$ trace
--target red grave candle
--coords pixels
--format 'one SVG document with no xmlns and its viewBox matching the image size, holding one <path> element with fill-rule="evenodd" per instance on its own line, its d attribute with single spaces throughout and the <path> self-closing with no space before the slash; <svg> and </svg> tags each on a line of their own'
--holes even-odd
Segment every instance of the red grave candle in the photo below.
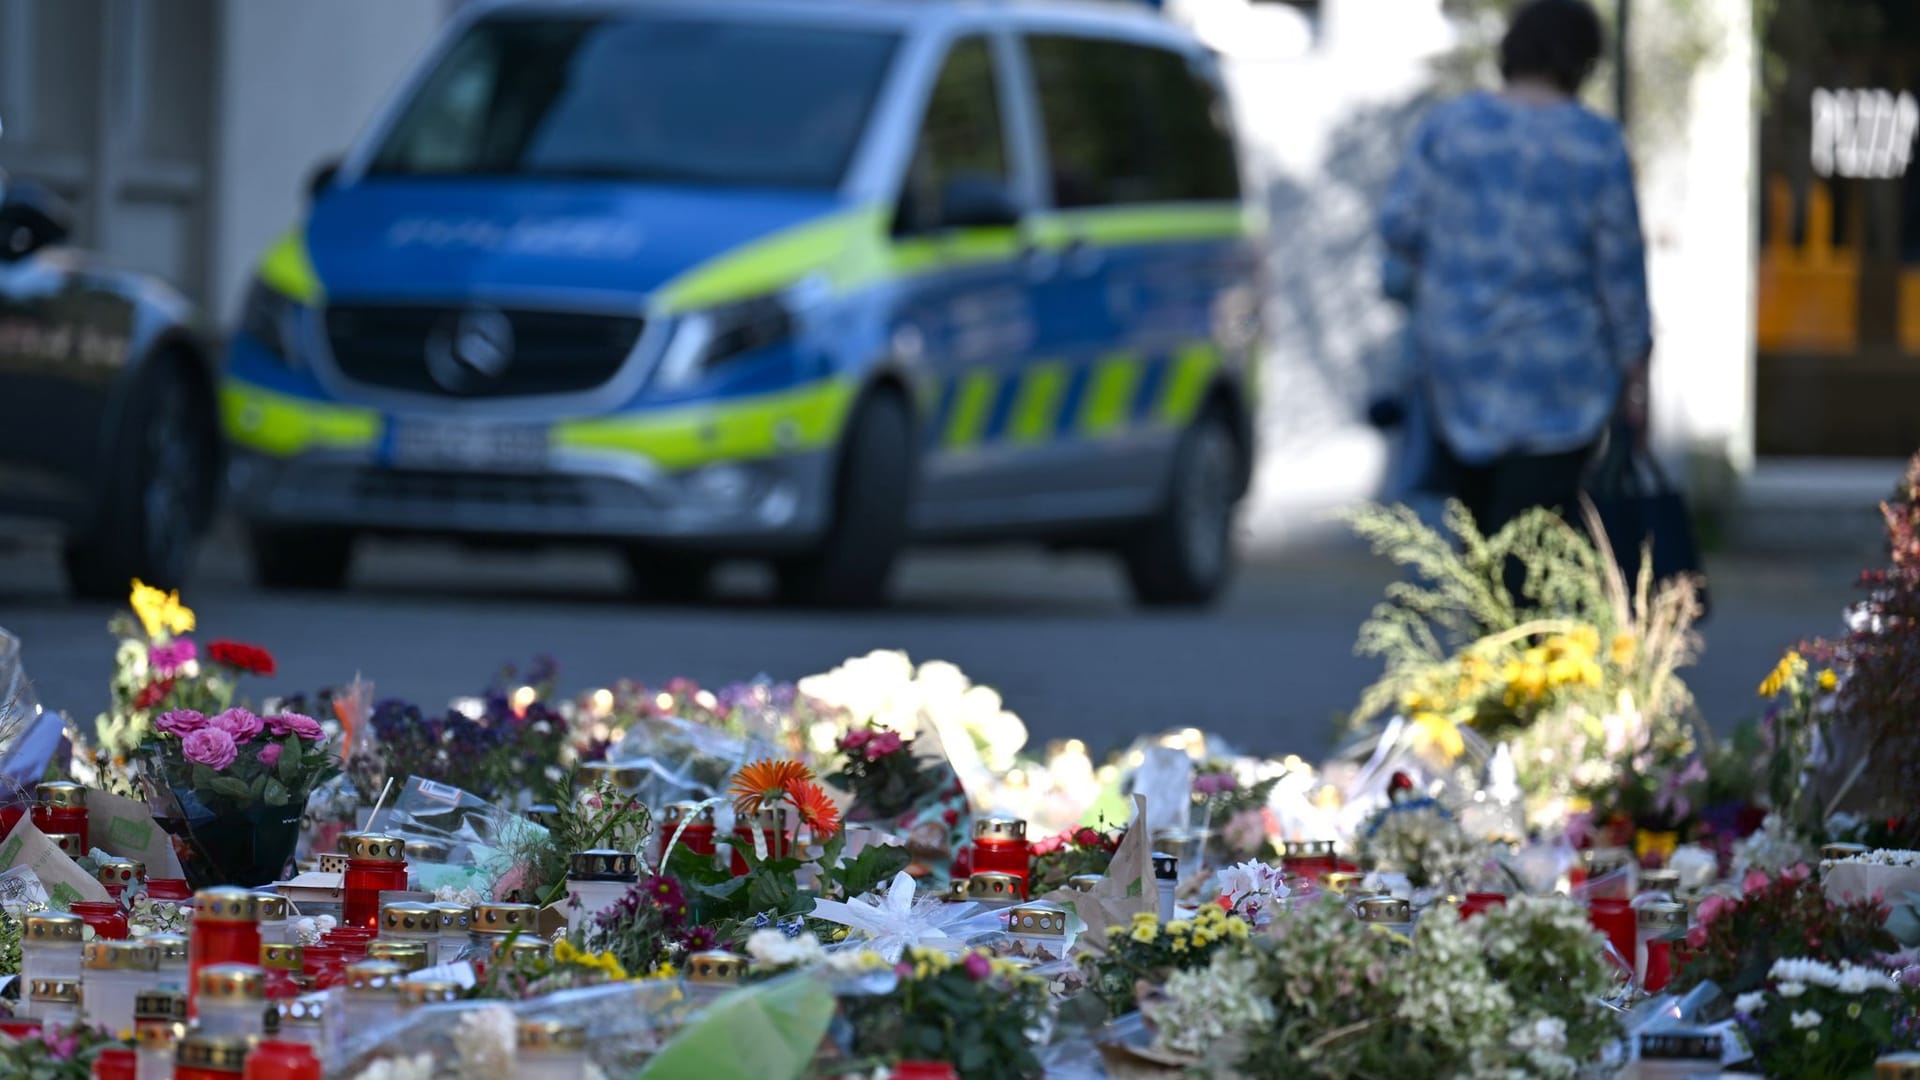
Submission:
<svg viewBox="0 0 1920 1080">
<path fill-rule="evenodd" d="M 1283 845 L 1282 867 L 1289 874 L 1309 882 L 1316 882 L 1325 874 L 1341 872 L 1336 857 L 1334 842 L 1329 840 L 1288 841 Z"/>
<path fill-rule="evenodd" d="M 1589 904 L 1589 917 L 1591 924 L 1605 935 L 1625 964 L 1632 965 L 1634 961 L 1637 930 L 1637 916 L 1626 899 L 1603 898 L 1593 898 Z"/>
<path fill-rule="evenodd" d="M 237 887 L 223 886 L 200 890 L 194 897 L 195 914 L 191 927 L 189 946 L 189 987 L 197 998 L 200 970 L 218 964 L 258 965 L 261 951 L 259 927 L 259 894 Z"/>
<path fill-rule="evenodd" d="M 93 1062 L 91 1073 L 92 1080 L 136 1080 L 137 1072 L 137 1063 L 134 1050 L 125 1048 L 110 1048 L 102 1050 Z"/>
<path fill-rule="evenodd" d="M 666 846 L 678 833 L 677 847 L 684 847 L 696 854 L 710 858 L 716 853 L 714 807 L 703 807 L 697 802 L 677 802 L 670 804 L 664 809 L 661 826 L 656 832 L 654 851 L 656 865 L 664 867 L 667 856 Z"/>
<path fill-rule="evenodd" d="M 275 1040 L 266 1040 L 258 1043 L 246 1059 L 244 1080 L 321 1080 L 322 1074 L 321 1066 L 311 1047 L 304 1043 Z"/>
<path fill-rule="evenodd" d="M 405 891 L 409 885 L 403 841 L 398 838 L 369 833 L 356 833 L 347 837 L 347 862 L 343 884 L 343 926 L 376 929 L 382 891 Z"/>
<path fill-rule="evenodd" d="M 47 834 L 73 834 L 79 837 L 80 855 L 91 850 L 85 787 L 68 781 L 49 781 L 37 785 L 35 789 L 36 802 L 31 812 L 31 819 L 36 828 Z"/>
<path fill-rule="evenodd" d="M 1504 894 L 1495 892 L 1469 892 L 1460 906 L 1460 912 L 1463 920 L 1499 907 L 1504 907 L 1508 898 Z"/>
<path fill-rule="evenodd" d="M 732 858 L 732 874 L 736 877 L 746 876 L 749 868 L 739 848 L 765 849 L 768 858 L 783 858 L 792 855 L 794 839 L 788 807 L 762 807 L 749 819 L 737 821 L 733 834 L 737 842 Z M 756 848 L 756 834 L 760 840 Z"/>
<path fill-rule="evenodd" d="M 975 821 L 970 863 L 970 875 L 995 873 L 1011 875 L 1019 879 L 1021 897 L 1027 895 L 1032 869 L 1031 847 L 1027 837 L 1027 823 L 1021 819 L 986 817 Z"/>
<path fill-rule="evenodd" d="M 82 918 L 86 926 L 92 928 L 96 937 L 112 940 L 123 940 L 130 936 L 129 920 L 117 901 L 75 901 L 70 906 L 71 913 Z"/>
</svg>

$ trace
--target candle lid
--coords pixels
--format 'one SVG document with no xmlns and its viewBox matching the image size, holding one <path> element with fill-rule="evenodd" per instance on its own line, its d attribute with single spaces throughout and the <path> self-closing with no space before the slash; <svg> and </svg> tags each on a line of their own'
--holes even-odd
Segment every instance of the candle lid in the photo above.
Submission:
<svg viewBox="0 0 1920 1080">
<path fill-rule="evenodd" d="M 279 1002 L 277 1008 L 281 1025 L 319 1026 L 325 1022 L 329 995 L 323 992 L 300 995 L 301 996 Z"/>
<path fill-rule="evenodd" d="M 246 889 L 227 886 L 218 886 L 199 890 L 194 895 L 195 919 L 235 922 L 259 922 L 261 912 L 260 895 Z"/>
<path fill-rule="evenodd" d="M 85 944 L 84 965 L 89 970 L 157 971 L 159 962 L 158 950 L 144 939 L 118 940 L 97 938 Z"/>
<path fill-rule="evenodd" d="M 667 825 L 676 826 L 690 817 L 695 824 L 713 825 L 715 816 L 713 806 L 703 806 L 700 802 L 682 802 L 669 803 L 664 809 L 663 820 Z"/>
<path fill-rule="evenodd" d="M 79 981 L 71 979 L 35 979 L 31 981 L 29 997 L 32 1001 L 56 1003 L 78 1004 L 80 1000 L 81 986 Z"/>
<path fill-rule="evenodd" d="M 137 1021 L 159 1021 L 164 1022 L 185 1021 L 188 1015 L 188 998 L 186 992 L 175 989 L 149 988 L 138 991 L 135 997 L 134 1011 Z"/>
<path fill-rule="evenodd" d="M 523 1052 L 576 1051 L 585 1048 L 587 1037 L 586 1025 L 580 1023 L 554 1019 L 522 1020 L 517 1027 L 517 1048 Z"/>
<path fill-rule="evenodd" d="M 1605 847 L 1586 850 L 1581 853 L 1582 861 L 1590 876 L 1601 876 L 1626 867 L 1632 860 L 1631 851 L 1622 847 Z"/>
<path fill-rule="evenodd" d="M 493 951 L 495 958 L 503 958 L 512 963 L 517 963 L 524 960 L 542 960 L 551 956 L 552 944 L 540 938 L 524 936 L 505 939 L 494 944 Z"/>
<path fill-rule="evenodd" d="M 763 806 L 748 817 L 736 817 L 736 830 L 743 829 L 762 831 L 784 831 L 788 828 L 790 815 L 789 807 L 783 806 Z"/>
<path fill-rule="evenodd" d="M 35 788 L 36 801 L 42 806 L 55 808 L 82 809 L 86 807 L 86 790 L 82 785 L 69 781 L 48 781 L 37 784 Z"/>
<path fill-rule="evenodd" d="M 443 980 L 423 980 L 421 981 L 406 981 L 401 984 L 401 996 L 404 1004 L 410 1007 L 418 1007 L 426 1005 L 451 1002 L 459 1000 L 461 988 L 457 983 Z"/>
<path fill-rule="evenodd" d="M 1074 874 L 1067 880 L 1067 887 L 1080 892 L 1089 892 L 1103 880 L 1103 875 L 1093 873 Z"/>
<path fill-rule="evenodd" d="M 170 934 L 154 934 L 142 939 L 157 950 L 158 958 L 162 965 L 178 962 L 185 963 L 189 958 L 190 941 L 184 935 Z"/>
<path fill-rule="evenodd" d="M 1357 904 L 1358 916 L 1362 922 L 1374 923 L 1406 923 L 1411 921 L 1411 907 L 1408 900 L 1387 895 L 1369 897 L 1359 900 Z"/>
<path fill-rule="evenodd" d="M 245 1001 L 264 1001 L 264 972 L 258 965 L 230 963 L 213 965 L 200 969 L 197 978 L 198 997 L 202 1000 Z"/>
<path fill-rule="evenodd" d="M 1283 858 L 1332 858 L 1335 854 L 1335 842 L 1331 840 L 1305 840 L 1301 841 L 1287 841 L 1282 844 Z"/>
<path fill-rule="evenodd" d="M 100 863 L 97 874 L 98 880 L 104 885 L 130 885 L 145 877 L 144 865 L 138 861 L 116 858 L 110 858 Z"/>
<path fill-rule="evenodd" d="M 204 1069 L 224 1072 L 239 1073 L 244 1069 L 245 1060 L 256 1040 L 247 1036 L 212 1036 L 200 1034 L 189 1034 L 180 1039 L 174 1053 L 177 1067 Z"/>
<path fill-rule="evenodd" d="M 637 765 L 626 765 L 603 761 L 582 763 L 577 769 L 575 782 L 576 788 L 585 784 L 607 783 L 625 792 L 631 792 L 641 784 L 645 777 L 645 770 Z"/>
<path fill-rule="evenodd" d="M 381 933 L 410 934 L 436 934 L 441 930 L 442 914 L 433 906 L 427 903 L 410 901 L 396 901 L 383 905 L 380 910 Z"/>
<path fill-rule="evenodd" d="M 411 839 L 405 841 L 403 849 L 405 859 L 410 862 L 433 863 L 447 863 L 451 856 L 451 845 L 442 842 L 426 839 Z"/>
<path fill-rule="evenodd" d="M 688 956 L 686 963 L 686 977 L 690 983 L 705 984 L 737 983 L 746 972 L 749 963 L 746 957 L 726 950 L 715 949 L 694 953 Z"/>
<path fill-rule="evenodd" d="M 397 995 L 402 981 L 407 973 L 398 965 L 387 961 L 367 960 L 348 965 L 344 968 L 344 985 L 349 994 Z"/>
<path fill-rule="evenodd" d="M 82 942 L 84 935 L 84 921 L 81 917 L 67 913 L 50 911 L 28 914 L 25 919 L 24 941 L 35 944 L 62 942 Z"/>
<path fill-rule="evenodd" d="M 301 945 L 289 943 L 263 943 L 261 947 L 261 967 L 271 969 L 297 972 L 302 970 L 304 965 L 304 952 Z"/>
<path fill-rule="evenodd" d="M 408 974 L 421 970 L 428 966 L 427 945 L 421 941 L 384 939 L 370 942 L 367 949 L 366 958 L 370 961 L 386 961 L 401 967 Z"/>
<path fill-rule="evenodd" d="M 1641 893 L 1658 892 L 1673 894 L 1678 892 L 1680 884 L 1679 871 L 1667 868 L 1641 870 L 1639 890 Z"/>
<path fill-rule="evenodd" d="M 1067 929 L 1067 911 L 1059 905 L 1044 900 L 1015 906 L 1009 910 L 1007 927 L 1011 933 L 1034 936 L 1064 937 Z"/>
<path fill-rule="evenodd" d="M 80 833 L 60 832 L 58 833 L 44 833 L 45 837 L 54 843 L 58 850 L 72 858 L 76 858 L 88 854 L 82 844 Z"/>
<path fill-rule="evenodd" d="M 260 921 L 282 921 L 288 918 L 289 906 L 286 897 L 276 893 L 257 891 L 255 894 L 260 913 Z"/>
<path fill-rule="evenodd" d="M 1018 901 L 1022 895 L 1021 880 L 1017 875 L 999 872 L 979 872 L 968 877 L 968 897 L 975 899 L 1006 901 Z"/>
<path fill-rule="evenodd" d="M 137 1024 L 135 1035 L 135 1043 L 142 1049 L 164 1051 L 171 1054 L 175 1045 L 184 1035 L 184 1024 L 173 1021 Z"/>
<path fill-rule="evenodd" d="M 431 905 L 438 918 L 438 931 L 442 934 L 454 934 L 465 935 L 469 930 L 472 919 L 472 909 L 465 905 L 449 902 L 442 902 Z"/>
<path fill-rule="evenodd" d="M 386 835 L 370 833 L 352 833 L 345 838 L 346 852 L 350 859 L 399 863 L 405 861 L 405 845 L 401 839 Z"/>
<path fill-rule="evenodd" d="M 1023 840 L 1027 837 L 1027 821 L 1020 819 L 997 817 L 983 817 L 974 822 L 974 835 L 976 839 Z"/>
<path fill-rule="evenodd" d="M 634 853 L 608 849 L 590 849 L 573 853 L 570 857 L 568 877 L 585 880 L 608 880 L 631 881 L 637 880 L 637 861 Z"/>
<path fill-rule="evenodd" d="M 955 877 L 950 879 L 947 891 L 942 898 L 949 901 L 962 901 L 969 898 L 969 879 L 965 877 Z"/>
<path fill-rule="evenodd" d="M 483 903 L 473 906 L 471 917 L 471 929 L 473 933 L 496 935 L 511 933 L 516 930 L 528 930 L 533 927 L 539 911 L 534 905 L 509 903 Z"/>
<path fill-rule="evenodd" d="M 1155 851 L 1151 856 L 1153 871 L 1155 878 L 1162 881 L 1178 881 L 1178 858 L 1173 855 Z"/>
<path fill-rule="evenodd" d="M 1854 843 L 1838 842 L 1824 844 L 1821 850 L 1823 860 L 1843 860 L 1867 854 L 1871 851 L 1867 845 Z"/>
<path fill-rule="evenodd" d="M 1637 909 L 1637 926 L 1644 928 L 1666 930 L 1685 930 L 1689 922 L 1689 913 L 1687 905 L 1680 903 L 1648 903 Z"/>
<path fill-rule="evenodd" d="M 1880 1056 L 1875 1062 L 1875 1080 L 1920 1080 L 1920 1053 L 1902 1052 Z"/>
</svg>

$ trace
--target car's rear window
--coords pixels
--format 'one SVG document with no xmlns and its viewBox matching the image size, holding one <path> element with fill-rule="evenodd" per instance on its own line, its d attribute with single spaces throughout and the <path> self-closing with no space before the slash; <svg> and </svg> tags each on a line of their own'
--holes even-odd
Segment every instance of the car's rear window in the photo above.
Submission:
<svg viewBox="0 0 1920 1080">
<path fill-rule="evenodd" d="M 837 186 L 850 162 L 899 40 L 888 31 L 680 16 L 601 17 L 504 17 L 480 21 L 455 43 L 409 101 L 372 160 L 371 172 L 383 175 L 525 175 L 604 178 L 795 188 Z"/>
</svg>

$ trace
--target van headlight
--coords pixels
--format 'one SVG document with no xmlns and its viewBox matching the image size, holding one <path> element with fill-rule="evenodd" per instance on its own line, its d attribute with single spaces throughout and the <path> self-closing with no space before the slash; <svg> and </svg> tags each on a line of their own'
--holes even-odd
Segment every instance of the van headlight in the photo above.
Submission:
<svg viewBox="0 0 1920 1080">
<path fill-rule="evenodd" d="M 301 310 L 301 304 L 258 280 L 254 280 L 244 302 L 239 331 L 254 339 L 289 367 L 301 366 L 298 352 L 294 347 Z"/>
<path fill-rule="evenodd" d="M 674 389 L 695 382 L 704 374 L 730 361 L 792 338 L 795 330 L 795 318 L 786 300 L 774 294 L 679 315 L 656 378 L 657 386 Z"/>
</svg>

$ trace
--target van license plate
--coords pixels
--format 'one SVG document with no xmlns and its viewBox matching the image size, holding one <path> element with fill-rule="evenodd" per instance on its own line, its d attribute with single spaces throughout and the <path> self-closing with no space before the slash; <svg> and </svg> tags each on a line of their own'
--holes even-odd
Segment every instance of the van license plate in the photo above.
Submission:
<svg viewBox="0 0 1920 1080">
<path fill-rule="evenodd" d="M 420 418 L 396 418 L 391 421 L 391 462 L 395 467 L 484 470 L 534 471 L 546 467 L 549 435 L 545 426 Z"/>
</svg>

